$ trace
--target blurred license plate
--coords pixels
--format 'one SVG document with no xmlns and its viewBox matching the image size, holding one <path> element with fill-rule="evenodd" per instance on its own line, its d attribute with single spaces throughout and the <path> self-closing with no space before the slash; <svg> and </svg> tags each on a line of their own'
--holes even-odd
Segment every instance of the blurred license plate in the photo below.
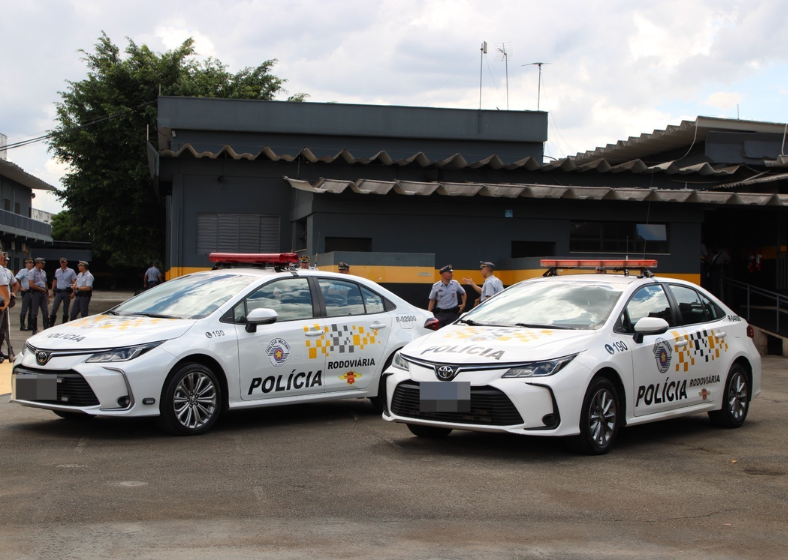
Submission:
<svg viewBox="0 0 788 560">
<path fill-rule="evenodd" d="M 471 385 L 470 382 L 422 382 L 420 385 L 420 412 L 470 412 L 471 406 L 470 389 Z"/>
<path fill-rule="evenodd" d="M 19 400 L 49 401 L 53 401 L 57 400 L 57 377 L 53 375 L 21 374 L 17 374 L 15 378 L 15 398 Z"/>
</svg>

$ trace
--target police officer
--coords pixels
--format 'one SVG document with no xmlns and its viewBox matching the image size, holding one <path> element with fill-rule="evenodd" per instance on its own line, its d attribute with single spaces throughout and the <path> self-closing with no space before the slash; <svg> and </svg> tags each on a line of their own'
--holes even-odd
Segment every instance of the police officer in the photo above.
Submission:
<svg viewBox="0 0 788 560">
<path fill-rule="evenodd" d="M 25 259 L 25 267 L 18 272 L 16 276 L 20 287 L 22 306 L 20 316 L 20 331 L 32 330 L 32 323 L 30 319 L 31 305 L 31 296 L 32 292 L 29 287 L 29 272 L 33 269 L 34 263 L 32 258 Z M 26 325 L 26 316 L 27 318 L 27 326 Z"/>
<path fill-rule="evenodd" d="M 0 316 L 4 323 L 0 327 L 0 346 L 4 338 L 8 337 L 9 357 L 13 358 L 10 343 L 10 334 L 7 329 L 8 325 L 7 318 L 7 314 L 11 300 L 11 296 L 9 288 L 9 279 L 8 275 L 3 273 L 4 274 L 0 274 L 0 298 L 3 298 L 0 302 Z M 5 359 L 5 355 L 0 353 L 0 363 Z"/>
<path fill-rule="evenodd" d="M 310 259 L 308 255 L 302 255 L 300 258 L 300 268 L 303 269 L 309 269 L 310 267 Z"/>
<path fill-rule="evenodd" d="M 339 273 L 345 274 L 349 274 L 350 267 L 351 266 L 344 262 L 339 262 L 338 267 L 338 268 Z"/>
<path fill-rule="evenodd" d="M 30 289 L 33 290 L 33 296 L 29 299 L 32 306 L 30 313 L 30 328 L 35 335 L 38 331 L 38 313 L 39 309 L 43 311 L 41 315 L 41 321 L 43 321 L 45 330 L 49 325 L 49 292 L 47 289 L 47 274 L 43 267 L 46 263 L 43 257 L 38 257 L 35 261 L 35 267 L 27 273 L 30 280 Z"/>
<path fill-rule="evenodd" d="M 146 290 L 154 287 L 164 281 L 163 277 L 159 269 L 159 261 L 154 261 L 149 269 L 145 272 L 144 281 L 144 289 Z"/>
<path fill-rule="evenodd" d="M 483 262 L 480 263 L 480 271 L 482 276 L 485 280 L 481 287 L 476 284 L 471 278 L 463 278 L 463 282 L 467 285 L 471 285 L 480 296 L 476 301 L 475 305 L 482 303 L 487 299 L 504 290 L 502 281 L 494 276 L 495 265 L 491 262 Z"/>
<path fill-rule="evenodd" d="M 429 297 L 428 311 L 432 311 L 440 324 L 440 328 L 456 321 L 465 308 L 467 295 L 463 287 L 455 280 L 453 280 L 453 270 L 451 265 L 446 265 L 440 269 L 441 279 L 433 285 Z"/>
<path fill-rule="evenodd" d="M 63 311 L 62 324 L 68 321 L 69 313 L 68 315 L 72 291 L 72 285 L 76 278 L 76 272 L 67 266 L 68 262 L 66 258 L 59 258 L 60 268 L 56 270 L 51 289 L 54 296 L 54 300 L 51 313 L 49 317 L 49 326 L 55 326 L 57 313 L 62 301 L 63 304 Z"/>
<path fill-rule="evenodd" d="M 78 266 L 79 272 L 72 286 L 73 290 L 72 297 L 74 300 L 74 304 L 72 308 L 70 318 L 73 321 L 77 316 L 80 312 L 83 318 L 89 316 L 88 308 L 90 298 L 91 300 L 94 277 L 89 271 L 89 262 L 80 260 Z"/>
</svg>

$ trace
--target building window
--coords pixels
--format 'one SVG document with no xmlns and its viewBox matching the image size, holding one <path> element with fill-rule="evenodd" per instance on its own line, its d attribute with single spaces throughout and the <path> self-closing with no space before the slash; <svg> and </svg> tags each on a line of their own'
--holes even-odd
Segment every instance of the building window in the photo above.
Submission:
<svg viewBox="0 0 788 560">
<path fill-rule="evenodd" d="M 3 206 L 3 210 L 11 212 L 11 200 L 7 198 L 3 198 L 2 201 Z"/>
<path fill-rule="evenodd" d="M 232 252 L 251 253 L 280 252 L 280 224 L 279 216 L 246 214 L 197 213 L 197 254 L 207 254 L 214 252 Z"/>
<path fill-rule="evenodd" d="M 19 202 L 15 202 L 14 205 L 14 213 L 20 215 L 21 215 L 21 205 Z"/>
<path fill-rule="evenodd" d="M 372 252 L 372 238 L 366 238 L 334 237 L 326 237 L 325 244 L 325 252 L 343 251 L 364 252 Z"/>
<path fill-rule="evenodd" d="M 511 243 L 511 258 L 538 257 L 547 257 L 556 255 L 554 242 L 513 241 Z"/>
<path fill-rule="evenodd" d="M 571 222 L 570 239 L 570 252 L 593 253 L 654 253 L 669 254 L 669 247 L 667 232 L 667 226 L 663 224 L 640 224 L 633 222 Z"/>
</svg>

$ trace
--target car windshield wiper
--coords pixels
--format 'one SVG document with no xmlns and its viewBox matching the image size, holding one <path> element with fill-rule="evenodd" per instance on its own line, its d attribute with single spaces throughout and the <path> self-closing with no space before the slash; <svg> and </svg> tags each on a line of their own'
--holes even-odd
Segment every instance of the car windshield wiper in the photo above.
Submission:
<svg viewBox="0 0 788 560">
<path fill-rule="evenodd" d="M 176 316 L 160 314 L 151 313 L 137 312 L 129 313 L 123 315 L 125 316 L 143 316 L 153 318 L 176 319 L 180 319 L 180 317 Z"/>
<path fill-rule="evenodd" d="M 112 315 L 118 315 L 118 313 L 112 310 L 108 310 L 103 314 Z"/>
<path fill-rule="evenodd" d="M 551 325 L 535 324 L 519 323 L 514 324 L 519 327 L 530 328 L 555 329 L 574 330 L 574 327 L 565 326 L 552 324 Z"/>
<path fill-rule="evenodd" d="M 471 326 L 478 326 L 481 324 L 469 319 L 460 319 L 460 320 L 456 322 L 460 323 L 464 323 L 467 324 Z"/>
</svg>

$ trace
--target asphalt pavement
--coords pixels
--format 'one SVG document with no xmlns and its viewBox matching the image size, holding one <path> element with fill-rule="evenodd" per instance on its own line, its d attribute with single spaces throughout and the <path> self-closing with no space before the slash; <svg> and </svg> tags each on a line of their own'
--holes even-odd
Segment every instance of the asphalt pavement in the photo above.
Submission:
<svg viewBox="0 0 788 560">
<path fill-rule="evenodd" d="M 226 414 L 210 434 L 186 439 L 160 433 L 153 420 L 96 419 L 79 422 L 60 419 L 50 412 L 0 402 L 0 558 L 373 558 L 683 558 L 784 558 L 788 549 L 788 359 L 765 357 L 762 395 L 754 400 L 746 424 L 739 430 L 718 429 L 702 415 L 625 429 L 614 452 L 600 458 L 575 455 L 558 439 L 456 432 L 442 441 L 414 438 L 404 425 L 384 422 L 364 399 L 253 410 Z"/>
</svg>

